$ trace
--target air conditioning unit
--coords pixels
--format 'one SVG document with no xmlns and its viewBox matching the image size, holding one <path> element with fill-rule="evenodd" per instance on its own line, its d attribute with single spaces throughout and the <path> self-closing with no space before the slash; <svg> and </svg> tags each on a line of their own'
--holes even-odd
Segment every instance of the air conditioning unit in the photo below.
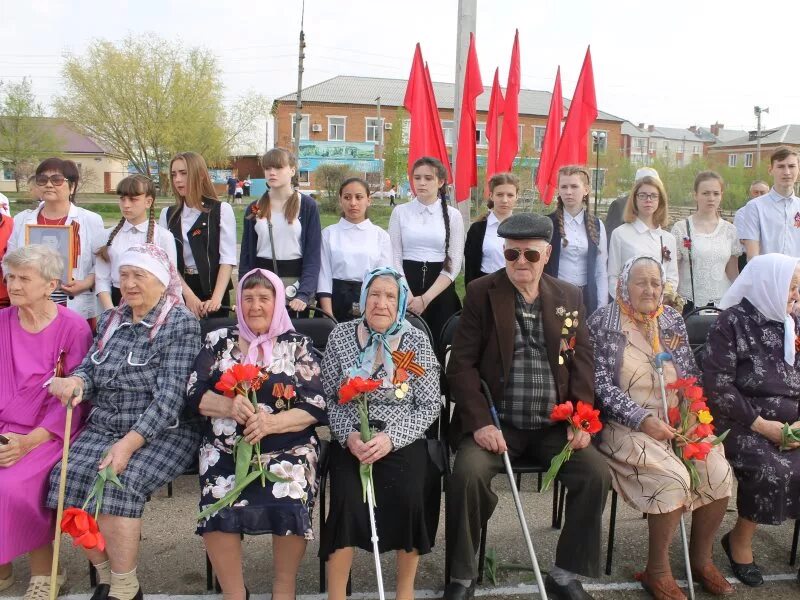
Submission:
<svg viewBox="0 0 800 600">
<path fill-rule="evenodd" d="M 385 122 L 384 125 L 384 129 L 387 130 L 392 130 L 393 124 L 390 122 Z"/>
<path fill-rule="evenodd" d="M 322 125 L 320 124 L 314 123 L 316 124 L 312 124 L 312 132 L 322 132 Z"/>
</svg>

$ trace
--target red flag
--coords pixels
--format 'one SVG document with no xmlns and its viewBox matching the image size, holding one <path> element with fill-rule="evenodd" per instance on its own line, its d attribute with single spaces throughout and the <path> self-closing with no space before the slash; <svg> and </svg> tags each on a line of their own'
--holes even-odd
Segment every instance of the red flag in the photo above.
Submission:
<svg viewBox="0 0 800 600">
<path fill-rule="evenodd" d="M 420 45 L 417 44 L 404 100 L 404 106 L 410 117 L 408 169 L 409 173 L 409 180 L 413 190 L 413 180 L 411 170 L 413 163 L 422 156 L 432 156 L 442 160 L 446 167 L 449 175 L 449 166 L 440 122 L 431 83 L 427 74 L 427 70 L 423 62 Z"/>
<path fill-rule="evenodd" d="M 588 134 L 592 124 L 596 120 L 598 113 L 590 49 L 588 47 L 584 62 L 569 109 L 563 132 L 559 143 L 558 150 L 549 175 L 548 182 L 554 190 L 557 186 L 557 174 L 560 167 L 571 164 L 585 165 L 588 157 Z"/>
<path fill-rule="evenodd" d="M 518 34 L 517 29 L 513 46 L 505 96 L 505 100 L 501 142 L 497 167 L 499 171 L 512 171 L 513 163 L 519 149 L 519 119 L 518 104 L 521 74 Z"/>
<path fill-rule="evenodd" d="M 455 170 L 455 198 L 457 202 L 468 200 L 470 196 L 470 188 L 477 185 L 476 139 L 475 135 L 477 118 L 476 111 L 476 100 L 483 92 L 483 86 L 475 46 L 474 33 L 470 33 L 470 42 L 464 79 Z"/>
<path fill-rule="evenodd" d="M 549 184 L 549 178 L 558 148 L 561 135 L 561 123 L 563 119 L 563 102 L 560 73 L 560 66 L 557 72 L 549 110 L 545 134 L 541 151 L 537 175 L 536 184 L 540 197 L 547 206 L 552 200 L 554 189 Z"/>
<path fill-rule="evenodd" d="M 486 178 L 487 182 L 498 170 L 497 163 L 499 148 L 499 134 L 498 127 L 499 117 L 503 114 L 504 108 L 504 98 L 499 83 L 498 69 L 496 69 L 490 98 L 485 132 L 488 143 L 488 147 L 486 167 Z"/>
</svg>

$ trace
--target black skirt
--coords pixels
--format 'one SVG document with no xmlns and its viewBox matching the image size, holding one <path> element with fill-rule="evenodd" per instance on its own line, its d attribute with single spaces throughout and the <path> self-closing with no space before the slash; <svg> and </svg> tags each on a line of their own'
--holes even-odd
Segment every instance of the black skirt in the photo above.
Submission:
<svg viewBox="0 0 800 600">
<path fill-rule="evenodd" d="M 429 303 L 421 316 L 428 325 L 433 336 L 433 346 L 437 353 L 440 335 L 444 325 L 451 316 L 461 310 L 462 306 L 455 289 L 455 284 L 451 283 L 448 287 L 439 294 L 434 300 Z M 427 291 L 437 279 L 442 269 L 443 263 L 439 262 L 423 262 L 403 260 L 403 268 L 411 293 L 415 296 L 421 295 Z"/>
<path fill-rule="evenodd" d="M 211 294 L 205 295 L 202 289 L 201 276 L 198 274 L 184 274 L 184 280 L 187 285 L 203 303 L 211 298 Z M 229 308 L 223 308 L 213 313 L 209 313 L 205 318 L 227 318 L 229 315 Z M 221 304 L 224 307 L 230 307 L 230 296 L 227 290 L 222 297 Z"/>
<path fill-rule="evenodd" d="M 358 310 L 361 292 L 362 282 L 348 281 L 337 279 L 332 279 L 332 292 L 331 297 L 333 313 L 338 322 L 345 322 L 360 317 L 360 314 L 355 314 Z"/>
<path fill-rule="evenodd" d="M 435 540 L 439 517 L 441 493 L 440 480 L 428 454 L 426 440 L 420 439 L 405 447 L 390 453 L 373 465 L 373 475 L 376 502 L 375 515 L 379 549 L 381 553 L 394 550 L 417 551 L 420 555 L 429 553 Z M 369 552 L 373 551 L 368 505 L 363 499 L 359 470 L 359 463 L 351 453 L 334 440 L 330 445 L 329 479 L 330 483 L 330 507 L 325 526 L 321 533 L 319 556 L 326 560 L 330 554 L 341 548 L 357 547 Z"/>
</svg>

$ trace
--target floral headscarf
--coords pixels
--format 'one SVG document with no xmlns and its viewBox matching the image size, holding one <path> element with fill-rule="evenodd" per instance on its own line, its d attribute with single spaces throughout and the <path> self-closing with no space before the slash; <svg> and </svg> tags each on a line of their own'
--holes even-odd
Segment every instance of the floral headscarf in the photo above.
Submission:
<svg viewBox="0 0 800 600">
<path fill-rule="evenodd" d="M 621 274 L 618 280 L 615 299 L 622 313 L 631 319 L 635 323 L 644 327 L 646 336 L 652 347 L 654 353 L 659 352 L 659 337 L 658 318 L 663 312 L 663 287 L 666 282 L 666 274 L 662 263 L 657 259 L 648 255 L 638 255 L 628 260 L 623 267 Z M 641 261 L 649 261 L 658 266 L 661 277 L 662 289 L 662 294 L 659 300 L 657 309 L 648 313 L 642 313 L 635 310 L 631 303 L 628 287 L 631 271 L 634 265 Z"/>
<path fill-rule="evenodd" d="M 160 328 L 166 321 L 169 313 L 173 307 L 184 303 L 181 282 L 176 269 L 163 249 L 155 244 L 148 243 L 129 247 L 120 257 L 119 266 L 132 266 L 146 270 L 161 281 L 166 288 L 161 301 L 161 306 L 152 325 L 150 325 L 149 340 L 153 339 Z M 114 309 L 112 314 L 98 342 L 98 351 L 102 349 L 111 338 L 122 322 L 127 302 L 123 297 L 118 307 Z"/>
<path fill-rule="evenodd" d="M 260 349 L 265 362 L 268 366 L 272 359 L 274 338 L 288 331 L 295 331 L 284 302 L 277 300 L 285 298 L 285 290 L 281 279 L 271 271 L 256 268 L 248 272 L 238 283 L 237 292 L 236 309 L 239 335 L 249 344 L 248 354 L 243 361 L 247 364 L 256 364 Z M 266 333 L 258 335 L 251 330 L 245 320 L 241 303 L 244 283 L 256 272 L 270 281 L 273 286 L 275 298 L 273 314 L 269 329 Z"/>
<path fill-rule="evenodd" d="M 372 377 L 378 367 L 382 364 L 386 373 L 386 380 L 391 382 L 394 376 L 394 363 L 392 357 L 392 351 L 396 350 L 399 345 L 402 335 L 412 327 L 405 319 L 407 307 L 409 289 L 405 278 L 397 271 L 388 267 L 380 267 L 372 270 L 366 275 L 362 286 L 359 304 L 361 312 L 364 316 L 358 326 L 358 333 L 359 339 L 364 345 L 364 349 L 360 354 L 357 364 L 351 369 L 350 376 Z M 366 321 L 366 302 L 369 288 L 375 279 L 383 276 L 393 277 L 398 286 L 398 304 L 395 320 L 383 334 L 372 329 Z"/>
</svg>

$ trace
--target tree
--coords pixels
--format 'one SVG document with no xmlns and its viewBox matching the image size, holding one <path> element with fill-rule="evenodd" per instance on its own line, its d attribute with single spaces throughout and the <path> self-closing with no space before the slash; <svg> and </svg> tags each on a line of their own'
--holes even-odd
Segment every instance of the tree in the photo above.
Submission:
<svg viewBox="0 0 800 600">
<path fill-rule="evenodd" d="M 186 49 L 158 37 L 135 38 L 130 36 L 117 45 L 107 41 L 96 41 L 84 57 L 68 57 L 63 68 L 64 94 L 54 101 L 57 113 L 128 160 L 138 171 L 150 175 L 153 164 L 158 175 L 164 172 L 171 156 L 180 151 L 192 150 L 202 154 L 210 165 L 227 165 L 231 146 L 250 131 L 256 118 L 266 114 L 267 104 L 263 97 L 255 94 L 244 96 L 227 112 L 223 105 L 223 86 L 217 61 L 209 51 L 199 48 Z"/>
<path fill-rule="evenodd" d="M 384 174 L 391 182 L 399 188 L 407 179 L 408 146 L 403 143 L 403 123 L 406 116 L 404 108 L 398 107 L 392 122 L 392 129 L 385 131 L 384 148 Z"/>
<path fill-rule="evenodd" d="M 342 182 L 349 177 L 358 175 L 350 170 L 349 166 L 345 164 L 336 164 L 330 163 L 320 165 L 314 172 L 315 183 L 320 189 L 324 191 L 326 203 L 325 209 L 329 211 L 336 211 L 338 207 L 338 194 L 339 188 Z"/>
<path fill-rule="evenodd" d="M 17 192 L 21 180 L 25 180 L 33 168 L 33 162 L 45 156 L 59 153 L 64 143 L 47 127 L 43 126 L 44 109 L 35 99 L 30 80 L 25 78 L 19 83 L 0 83 L 0 162 L 10 163 L 13 170 Z"/>
</svg>

